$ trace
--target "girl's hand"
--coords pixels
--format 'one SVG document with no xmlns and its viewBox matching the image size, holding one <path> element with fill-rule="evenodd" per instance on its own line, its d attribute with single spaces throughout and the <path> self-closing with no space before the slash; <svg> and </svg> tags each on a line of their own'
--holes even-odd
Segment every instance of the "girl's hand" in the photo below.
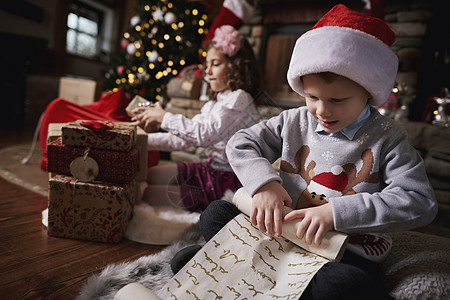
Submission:
<svg viewBox="0 0 450 300">
<path fill-rule="evenodd" d="M 333 230 L 334 226 L 334 220 L 332 211 L 332 207 L 330 203 L 326 203 L 326 204 L 319 206 L 304 209 L 294 210 L 285 215 L 283 222 L 288 222 L 294 219 L 302 219 L 297 229 L 296 236 L 300 239 L 305 238 L 305 242 L 309 245 L 313 242 L 318 246 L 320 245 L 323 238 L 328 231 Z"/>
<path fill-rule="evenodd" d="M 132 112 L 136 115 L 135 118 L 137 120 L 132 123 L 134 125 L 140 126 L 147 132 L 153 132 L 158 131 L 163 120 L 164 116 L 166 112 L 161 106 L 160 102 L 156 102 L 153 106 L 145 107 L 141 107 L 135 108 Z"/>
<path fill-rule="evenodd" d="M 274 236 L 274 233 L 279 236 L 282 234 L 282 213 L 283 205 L 290 207 L 292 203 L 292 200 L 286 190 L 282 187 L 280 183 L 276 181 L 273 181 L 266 184 L 259 189 L 253 197 L 251 213 L 250 214 L 250 218 L 253 225 L 258 227 L 262 232 L 266 232 L 270 236 Z"/>
</svg>

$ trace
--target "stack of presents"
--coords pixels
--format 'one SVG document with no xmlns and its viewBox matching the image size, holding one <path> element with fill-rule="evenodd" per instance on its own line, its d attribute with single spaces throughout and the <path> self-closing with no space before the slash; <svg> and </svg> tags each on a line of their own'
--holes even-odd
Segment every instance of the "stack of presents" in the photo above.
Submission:
<svg viewBox="0 0 450 300">
<path fill-rule="evenodd" d="M 49 174 L 48 232 L 50 236 L 112 243 L 119 242 L 122 238 L 132 213 L 135 200 L 139 195 L 140 182 L 146 180 L 147 168 L 147 135 L 142 129 L 128 123 L 118 123 L 84 120 L 80 120 L 70 123 L 50 123 L 47 144 L 47 167 Z"/>
</svg>

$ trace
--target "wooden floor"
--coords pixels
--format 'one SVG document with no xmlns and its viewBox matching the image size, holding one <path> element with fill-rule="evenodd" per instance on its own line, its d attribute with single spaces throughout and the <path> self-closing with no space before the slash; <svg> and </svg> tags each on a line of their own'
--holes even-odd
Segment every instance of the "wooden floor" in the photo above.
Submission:
<svg viewBox="0 0 450 300">
<path fill-rule="evenodd" d="M 74 299 L 89 276 L 100 271 L 109 264 L 133 260 L 141 256 L 156 253 L 164 247 L 141 244 L 124 239 L 119 244 L 108 244 L 49 237 L 45 228 L 41 222 L 41 213 L 47 206 L 47 198 L 8 182 L 0 177 L 0 299 Z M 30 138 L 30 134 L 15 134 L 9 131 L 5 137 L 5 128 L 0 128 L 0 148 L 25 141 Z"/>
</svg>

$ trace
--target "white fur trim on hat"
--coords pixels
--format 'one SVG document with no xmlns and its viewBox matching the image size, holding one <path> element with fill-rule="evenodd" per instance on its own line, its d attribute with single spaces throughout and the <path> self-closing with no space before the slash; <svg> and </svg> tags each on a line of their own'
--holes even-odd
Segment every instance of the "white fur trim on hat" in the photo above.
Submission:
<svg viewBox="0 0 450 300">
<path fill-rule="evenodd" d="M 323 195 L 328 199 L 332 197 L 337 197 L 342 196 L 342 192 L 337 190 L 335 190 L 329 187 L 327 187 L 314 181 L 311 181 L 307 188 L 310 193 L 312 193 L 314 192 L 319 195 Z"/>
<path fill-rule="evenodd" d="M 388 98 L 394 85 L 398 66 L 398 59 L 394 52 L 383 42 L 373 36 L 361 31 L 345 27 L 331 26 L 325 26 L 308 31 L 297 39 L 291 59 L 287 75 L 288 82 L 294 91 L 304 96 L 303 86 L 301 76 L 314 73 L 329 72 L 344 76 L 354 81 L 366 89 L 372 96 L 370 104 L 378 106 L 384 103 Z"/>
<path fill-rule="evenodd" d="M 244 22 L 249 21 L 252 17 L 255 11 L 254 7 L 249 4 L 246 0 L 226 0 L 223 2 L 223 6 L 230 10 L 232 12 Z"/>
</svg>

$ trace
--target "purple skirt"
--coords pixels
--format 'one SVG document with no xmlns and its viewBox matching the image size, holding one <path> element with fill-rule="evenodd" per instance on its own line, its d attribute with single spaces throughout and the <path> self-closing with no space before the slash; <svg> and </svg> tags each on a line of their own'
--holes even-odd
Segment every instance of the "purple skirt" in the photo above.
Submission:
<svg viewBox="0 0 450 300">
<path fill-rule="evenodd" d="M 208 162 L 180 162 L 178 165 L 178 171 L 180 182 L 181 195 L 185 208 L 190 211 L 202 212 L 212 201 L 221 199 L 227 189 L 228 190 L 235 191 L 243 186 L 233 172 L 223 171 L 213 169 Z"/>
</svg>

